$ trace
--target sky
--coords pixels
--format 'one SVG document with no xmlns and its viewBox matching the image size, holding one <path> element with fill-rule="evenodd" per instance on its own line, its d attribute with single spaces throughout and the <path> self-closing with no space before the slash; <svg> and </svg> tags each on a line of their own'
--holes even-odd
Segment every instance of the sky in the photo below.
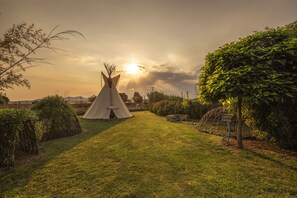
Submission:
<svg viewBox="0 0 297 198">
<path fill-rule="evenodd" d="M 191 98 L 196 96 L 195 84 L 197 83 L 206 55 L 226 43 L 262 30 L 266 27 L 275 27 L 282 26 L 297 20 L 297 0 L 289 0 L 199 0 L 47 0 L 0 0 L 0 38 L 14 24 L 18 24 L 22 22 L 33 23 L 47 33 L 51 31 L 55 26 L 60 25 L 56 31 L 73 30 L 81 32 L 86 38 L 72 37 L 67 41 L 54 41 L 53 46 L 65 50 L 57 53 L 43 50 L 37 52 L 39 57 L 45 58 L 51 64 L 41 64 L 26 71 L 24 75 L 30 82 L 32 88 L 18 87 L 6 91 L 6 95 L 12 100 L 27 100 L 40 98 L 50 95 L 57 94 L 64 97 L 71 96 L 82 96 L 87 97 L 98 94 L 102 86 L 100 72 L 104 70 L 103 63 L 115 64 L 121 77 L 117 91 L 126 93 L 131 97 L 136 90 L 144 95 L 152 89 L 174 95 L 188 92 Z M 127 73 L 127 66 L 132 63 L 140 65 L 140 72 L 136 74 Z"/>
</svg>

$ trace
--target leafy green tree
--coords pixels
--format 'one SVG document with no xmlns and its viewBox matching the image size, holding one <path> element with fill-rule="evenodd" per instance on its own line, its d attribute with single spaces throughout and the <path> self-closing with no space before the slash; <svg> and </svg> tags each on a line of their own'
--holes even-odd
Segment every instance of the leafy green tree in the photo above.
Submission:
<svg viewBox="0 0 297 198">
<path fill-rule="evenodd" d="M 153 92 L 149 92 L 147 95 L 149 100 L 149 103 L 160 102 L 158 101 L 164 100 L 168 98 L 168 96 L 161 92 L 155 91 L 151 91 Z"/>
<path fill-rule="evenodd" d="M 36 66 L 36 64 L 47 63 L 44 59 L 36 56 L 37 51 L 41 49 L 47 49 L 53 51 L 60 50 L 52 46 L 53 41 L 60 40 L 67 40 L 69 36 L 83 36 L 82 34 L 74 30 L 70 30 L 54 33 L 57 27 L 53 28 L 48 34 L 44 33 L 42 29 L 39 29 L 34 26 L 34 24 L 29 25 L 26 23 L 22 23 L 14 26 L 4 33 L 3 38 L 0 38 L 0 92 L 4 92 L 4 89 L 11 88 L 15 85 L 18 86 L 23 86 L 30 87 L 29 81 L 23 77 L 23 72 L 27 69 Z"/>
<path fill-rule="evenodd" d="M 119 94 L 124 102 L 127 102 L 128 100 L 128 95 L 125 93 L 119 93 Z"/>
<path fill-rule="evenodd" d="M 242 108 L 243 102 L 250 104 L 257 104 L 264 103 L 268 104 L 277 103 L 295 102 L 297 95 L 297 39 L 293 28 L 296 27 L 296 22 L 291 25 L 276 29 L 268 28 L 264 31 L 254 33 L 254 34 L 225 45 L 213 52 L 207 55 L 205 64 L 201 75 L 199 79 L 199 96 L 202 100 L 209 101 L 213 101 L 224 100 L 232 98 L 236 99 L 237 103 L 237 112 L 238 120 L 237 133 L 238 147 L 242 149 Z"/>
<path fill-rule="evenodd" d="M 133 101 L 136 103 L 142 103 L 143 101 L 143 97 L 138 93 L 140 92 L 134 92 Z"/>
</svg>

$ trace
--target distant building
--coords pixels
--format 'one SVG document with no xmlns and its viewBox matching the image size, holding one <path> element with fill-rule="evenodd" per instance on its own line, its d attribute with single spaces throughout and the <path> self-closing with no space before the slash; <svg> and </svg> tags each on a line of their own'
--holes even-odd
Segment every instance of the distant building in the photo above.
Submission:
<svg viewBox="0 0 297 198">
<path fill-rule="evenodd" d="M 9 101 L 8 104 L 11 105 L 20 104 L 24 105 L 28 105 L 33 104 L 34 100 L 27 100 L 25 101 Z"/>
<path fill-rule="evenodd" d="M 75 103 L 88 102 L 88 98 L 85 98 L 81 96 L 76 96 L 78 97 L 68 97 L 64 98 L 65 100 L 72 104 Z"/>
<path fill-rule="evenodd" d="M 85 98 L 81 96 L 76 96 L 78 97 L 69 97 L 63 98 L 71 104 L 79 103 L 84 102 L 88 102 L 88 98 Z M 36 100 L 31 100 L 15 101 L 11 101 L 7 104 L 14 105 L 30 105 L 35 103 L 41 100 L 42 99 L 34 99 Z"/>
</svg>

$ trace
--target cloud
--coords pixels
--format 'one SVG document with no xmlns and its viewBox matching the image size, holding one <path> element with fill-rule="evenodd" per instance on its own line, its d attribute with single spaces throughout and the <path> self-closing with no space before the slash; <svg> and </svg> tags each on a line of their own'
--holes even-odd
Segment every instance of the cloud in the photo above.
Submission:
<svg viewBox="0 0 297 198">
<path fill-rule="evenodd" d="M 82 55 L 80 56 L 68 55 L 68 59 L 66 60 L 73 62 L 77 62 L 82 65 L 88 65 L 95 66 L 99 64 L 97 63 L 101 60 L 97 57 L 92 56 L 88 55 Z"/>
<path fill-rule="evenodd" d="M 151 70 L 146 72 L 143 76 L 137 79 L 129 79 L 126 85 L 124 85 L 120 88 L 128 91 L 128 93 L 134 91 L 138 91 L 145 95 L 153 86 L 157 91 L 162 91 L 167 94 L 180 95 L 181 92 L 189 91 L 191 96 L 195 96 L 195 85 L 198 80 L 198 70 L 191 72 L 183 72 L 177 71 L 175 67 L 169 66 L 162 65 L 158 66 L 151 67 Z"/>
</svg>

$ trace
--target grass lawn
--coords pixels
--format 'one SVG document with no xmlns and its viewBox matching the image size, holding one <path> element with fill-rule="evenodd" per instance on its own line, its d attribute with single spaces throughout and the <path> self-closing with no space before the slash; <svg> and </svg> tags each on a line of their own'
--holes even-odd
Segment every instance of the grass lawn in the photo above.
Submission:
<svg viewBox="0 0 297 198">
<path fill-rule="evenodd" d="M 250 142 L 246 142 L 246 149 L 241 151 L 232 146 L 228 147 L 223 145 L 220 137 L 198 132 L 194 130 L 192 125 L 166 122 L 164 118 L 155 115 L 149 112 L 134 112 L 135 118 L 119 121 L 81 121 L 84 132 L 78 135 L 46 142 L 41 147 L 41 155 L 28 160 L 23 159 L 14 169 L 2 171 L 0 175 L 0 194 L 9 197 L 13 196 L 30 197 L 154 197 L 237 197 L 297 197 L 297 158 L 295 154 L 283 152 L 279 150 L 269 150 L 264 147 L 260 147 Z"/>
</svg>

